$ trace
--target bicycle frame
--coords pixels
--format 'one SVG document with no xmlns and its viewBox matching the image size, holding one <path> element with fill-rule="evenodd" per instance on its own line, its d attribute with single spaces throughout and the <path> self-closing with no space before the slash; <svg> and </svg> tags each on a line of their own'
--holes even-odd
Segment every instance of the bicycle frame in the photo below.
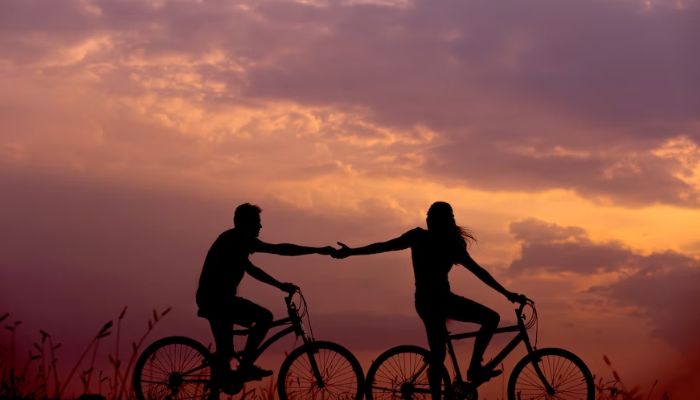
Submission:
<svg viewBox="0 0 700 400">
<path fill-rule="evenodd" d="M 530 341 L 529 337 L 522 314 L 525 306 L 531 303 L 521 303 L 520 307 L 515 310 L 517 321 L 517 324 L 498 328 L 493 333 L 497 334 L 513 332 L 518 332 L 514 338 L 493 358 L 483 366 L 489 370 L 493 370 L 522 342 L 524 343 L 528 354 L 532 354 L 535 350 Z M 447 347 L 453 366 L 455 374 L 455 380 L 460 383 L 464 383 L 452 341 L 476 337 L 478 333 L 477 331 L 454 334 L 448 333 Z M 533 366 L 540 380 L 544 383 L 547 390 L 553 393 L 554 390 L 546 379 L 538 364 L 533 361 Z M 471 382 L 477 387 L 484 382 Z"/>
<path fill-rule="evenodd" d="M 278 331 L 271 336 L 265 339 L 258 348 L 251 361 L 254 362 L 273 344 L 280 339 L 292 333 L 296 333 L 297 337 L 301 336 L 305 345 L 313 341 L 313 337 L 309 336 L 306 332 L 296 306 L 292 301 L 292 293 L 284 299 L 287 306 L 288 317 L 274 320 L 271 325 L 271 329 L 273 328 L 287 325 L 287 327 Z M 248 336 L 250 328 L 239 329 L 233 328 L 233 336 Z M 234 357 L 240 361 L 239 352 L 236 352 Z"/>
</svg>

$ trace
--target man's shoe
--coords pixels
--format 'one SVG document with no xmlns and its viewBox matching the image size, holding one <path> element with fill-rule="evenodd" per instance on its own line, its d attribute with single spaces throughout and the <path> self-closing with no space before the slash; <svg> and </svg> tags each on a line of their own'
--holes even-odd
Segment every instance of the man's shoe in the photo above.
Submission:
<svg viewBox="0 0 700 400">
<path fill-rule="evenodd" d="M 212 384 L 228 395 L 234 395 L 241 391 L 244 382 L 239 377 L 238 371 L 233 371 L 229 368 L 214 368 L 212 375 Z"/>
<path fill-rule="evenodd" d="M 212 380 L 216 385 L 221 387 L 231 380 L 233 372 L 230 368 L 218 367 L 220 368 L 212 368 Z"/>
<path fill-rule="evenodd" d="M 491 370 L 481 367 L 477 369 L 470 369 L 467 373 L 467 380 L 471 382 L 476 382 L 481 383 L 489 381 L 489 380 L 502 374 L 502 370 L 493 369 Z"/>
<path fill-rule="evenodd" d="M 246 365 L 240 366 L 238 370 L 243 376 L 245 380 L 260 380 L 265 377 L 270 376 L 274 373 L 273 372 L 259 367 L 253 364 L 249 364 L 251 365 Z"/>
</svg>

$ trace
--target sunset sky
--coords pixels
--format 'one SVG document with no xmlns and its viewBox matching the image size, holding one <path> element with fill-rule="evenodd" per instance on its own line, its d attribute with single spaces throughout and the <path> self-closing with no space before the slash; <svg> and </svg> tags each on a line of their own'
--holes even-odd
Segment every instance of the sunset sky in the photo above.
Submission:
<svg viewBox="0 0 700 400">
<path fill-rule="evenodd" d="M 469 252 L 509 290 L 525 293 L 538 303 L 540 347 L 561 346 L 580 354 L 598 376 L 613 377 L 602 356 L 607 354 L 625 382 L 648 390 L 656 379 L 679 400 L 700 392 L 700 55 L 700 2 L 693 0 L 439 0 L 429 1 L 389 0 L 208 1 L 200 0 L 4 0 L 0 1 L 0 314 L 11 313 L 5 323 L 22 320 L 19 339 L 27 348 L 43 328 L 65 343 L 63 358 L 69 363 L 102 325 L 129 305 L 125 326 L 135 336 L 142 332 L 152 309 L 174 308 L 150 338 L 181 333 L 209 341 L 206 323 L 195 316 L 194 292 L 206 250 L 219 233 L 230 227 L 234 206 L 247 201 L 263 207 L 261 240 L 319 246 L 342 241 L 353 246 L 391 238 L 424 223 L 429 204 L 440 199 L 452 203 L 458 223 L 470 228 L 480 241 Z M 424 333 L 413 308 L 413 278 L 408 251 L 338 261 L 316 255 L 295 258 L 255 254 L 251 260 L 277 278 L 301 285 L 309 302 L 315 336 L 340 342 L 358 355 L 365 366 L 385 348 L 402 343 L 425 344 Z M 514 320 L 510 303 L 458 266 L 450 276 L 454 291 L 498 310 L 505 322 Z M 279 313 L 283 311 L 280 291 L 246 278 L 241 293 Z M 484 389 L 492 400 L 500 396 L 501 380 Z M 450 329 L 469 329 L 475 326 L 451 324 Z"/>
</svg>

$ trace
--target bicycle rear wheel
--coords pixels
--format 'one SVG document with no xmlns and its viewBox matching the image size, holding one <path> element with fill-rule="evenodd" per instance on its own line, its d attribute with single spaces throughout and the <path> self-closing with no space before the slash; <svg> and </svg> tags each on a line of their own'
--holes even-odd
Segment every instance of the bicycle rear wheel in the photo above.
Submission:
<svg viewBox="0 0 700 400">
<path fill-rule="evenodd" d="M 202 344 L 188 337 L 173 336 L 158 340 L 147 347 L 136 362 L 133 375 L 133 383 L 135 395 L 138 400 L 179 399 L 213 399 L 218 398 L 218 390 L 211 385 L 211 354 Z"/>
<path fill-rule="evenodd" d="M 508 386 L 508 400 L 558 399 L 565 400 L 594 400 L 594 382 L 592 374 L 584 362 L 576 355 L 566 350 L 557 348 L 543 348 L 535 351 L 531 354 L 527 355 L 516 364 L 509 379 Z M 553 391 L 548 393 L 548 389 L 538 373 L 540 372 Z"/>
<path fill-rule="evenodd" d="M 388 349 L 373 362 L 368 371 L 366 382 L 365 394 L 367 400 L 415 400 L 431 400 L 430 388 L 427 374 L 429 363 L 429 350 L 414 345 L 403 345 Z M 445 398 L 451 397 L 450 381 L 448 372 L 443 365 L 442 376 L 442 385 L 441 392 Z"/>
<path fill-rule="evenodd" d="M 278 377 L 278 393 L 281 400 L 307 400 L 312 399 L 345 400 L 361 400 L 364 376 L 361 366 L 352 353 L 344 347 L 332 342 L 318 341 L 301 346 L 290 353 L 281 365 Z"/>
</svg>

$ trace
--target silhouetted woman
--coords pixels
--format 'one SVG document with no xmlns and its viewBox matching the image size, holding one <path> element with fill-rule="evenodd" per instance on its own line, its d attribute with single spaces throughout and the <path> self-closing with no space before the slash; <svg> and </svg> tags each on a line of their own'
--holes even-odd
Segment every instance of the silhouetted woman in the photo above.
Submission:
<svg viewBox="0 0 700 400">
<path fill-rule="evenodd" d="M 474 261 L 467 252 L 467 243 L 475 240 L 472 234 L 456 224 L 451 205 L 445 202 L 435 202 L 429 209 L 427 215 L 427 230 L 417 227 L 394 239 L 356 248 L 351 248 L 339 242 L 341 248 L 332 255 L 337 259 L 355 255 L 366 255 L 411 248 L 412 260 L 415 278 L 415 307 L 425 326 L 432 359 L 430 365 L 443 365 L 446 353 L 446 319 L 477 323 L 482 325 L 475 340 L 472 358 L 467 374 L 468 380 L 488 380 L 502 372 L 487 370 L 482 366 L 483 355 L 500 319 L 498 313 L 476 302 L 451 293 L 448 278 L 448 273 L 454 264 L 461 264 L 473 273 L 486 284 L 505 296 L 512 302 L 524 301 L 524 296 L 508 291 L 491 276 L 488 272 Z M 440 369 L 430 368 L 428 374 L 433 400 L 440 399 Z"/>
</svg>

